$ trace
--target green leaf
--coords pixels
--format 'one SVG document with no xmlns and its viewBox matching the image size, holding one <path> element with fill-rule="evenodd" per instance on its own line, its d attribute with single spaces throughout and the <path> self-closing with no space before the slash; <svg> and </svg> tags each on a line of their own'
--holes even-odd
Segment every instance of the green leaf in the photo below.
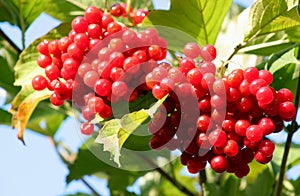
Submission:
<svg viewBox="0 0 300 196">
<path fill-rule="evenodd" d="M 18 61 L 15 66 L 15 77 L 16 79 L 14 85 L 18 86 L 31 85 L 31 81 L 33 77 L 40 74 L 44 75 L 44 69 L 40 68 L 37 64 L 37 58 L 39 54 L 37 50 L 37 45 L 42 41 L 45 39 L 50 40 L 58 39 L 64 36 L 68 35 L 68 33 L 71 28 L 70 24 L 68 23 L 64 23 L 55 28 L 48 33 L 44 36 L 36 40 L 27 48 L 22 52 Z"/>
<path fill-rule="evenodd" d="M 143 22 L 143 26 L 154 25 L 158 25 L 166 27 L 174 28 L 180 31 L 184 32 L 188 34 L 197 40 L 201 45 L 210 44 L 214 44 L 221 27 L 224 18 L 231 4 L 231 0 L 226 1 L 220 0 L 213 1 L 209 0 L 189 0 L 185 1 L 179 0 L 171 0 L 171 7 L 169 11 L 157 10 L 151 11 L 149 15 Z M 178 32 L 173 32 L 174 37 Z M 175 38 L 172 40 L 176 40 Z"/>
<path fill-rule="evenodd" d="M 300 157 L 299 150 L 300 152 L 300 145 L 298 144 L 292 144 L 290 148 L 289 154 L 287 162 L 287 169 L 288 169 L 296 165 L 299 163 Z M 284 151 L 284 144 L 276 144 L 275 149 L 273 156 L 273 157 L 272 161 L 278 165 L 281 165 L 281 163 Z"/>
<path fill-rule="evenodd" d="M 300 26 L 300 17 L 298 14 L 298 5 L 294 1 L 288 0 L 287 1 L 283 0 L 257 0 L 253 5 L 250 10 L 249 18 L 250 22 L 249 26 L 250 30 L 246 33 L 244 41 L 246 42 L 257 36 L 270 33 L 289 29 L 295 27 Z"/>
<path fill-rule="evenodd" d="M 140 178 L 141 185 L 140 189 L 141 189 L 141 196 L 156 195 L 166 196 L 171 195 L 182 196 L 187 195 L 180 191 L 172 184 L 157 172 L 150 172 L 144 176 Z M 172 176 L 176 179 L 183 185 L 193 192 L 196 193 L 195 187 L 195 183 L 198 183 L 196 178 L 193 178 L 189 176 L 185 175 L 184 175 L 182 171 L 184 166 L 183 166 L 178 158 L 174 161 L 162 169 L 167 172 L 170 176 Z M 174 173 L 175 177 L 173 175 Z"/>
<path fill-rule="evenodd" d="M 12 105 L 10 111 L 13 114 L 12 119 L 12 127 L 17 129 L 18 131 L 18 138 L 24 143 L 23 135 L 28 122 L 34 110 L 37 106 L 39 102 L 48 98 L 49 98 L 52 93 L 52 92 L 47 90 L 39 91 L 34 91 L 32 87 L 30 86 L 23 86 L 21 90 L 17 96 L 15 98 L 12 103 Z"/>
<path fill-rule="evenodd" d="M 271 195 L 273 189 L 274 177 L 269 169 L 270 168 L 267 168 L 261 172 L 257 177 L 254 183 L 253 184 L 249 184 L 246 190 L 247 195 L 251 196 L 254 195 Z"/>
<path fill-rule="evenodd" d="M 31 85 L 31 81 L 33 77 L 40 74 L 44 75 L 44 70 L 37 65 L 36 60 L 38 55 L 37 46 L 42 40 L 47 39 L 53 39 L 61 37 L 64 35 L 66 35 L 69 30 L 69 24 L 63 24 L 53 30 L 52 30 L 46 35 L 40 38 L 35 41 L 27 48 L 22 52 L 18 61 L 15 67 L 15 81 L 14 85 L 18 86 L 22 86 L 22 89 L 14 99 L 11 107 L 10 111 L 13 115 L 12 122 L 12 126 L 18 129 L 18 138 L 23 141 L 23 134 L 31 115 L 37 106 L 39 102 L 48 98 L 49 98 L 52 92 L 47 90 L 39 91 L 34 91 Z M 58 117 L 58 122 L 60 122 Z"/>
<path fill-rule="evenodd" d="M 296 179 L 298 180 L 292 181 L 291 182 L 293 185 L 295 189 L 295 193 L 296 195 L 300 195 L 300 178 Z"/>
<path fill-rule="evenodd" d="M 273 75 L 273 81 L 272 86 L 277 90 L 282 88 L 286 88 L 290 89 L 293 93 L 295 96 L 296 92 L 297 83 L 299 75 L 300 63 L 295 57 L 298 50 L 294 49 L 294 45 L 287 48 L 272 55 L 264 62 L 257 66 L 257 68 L 270 70 Z"/>
<path fill-rule="evenodd" d="M 116 164 L 113 164 L 109 159 L 110 156 L 109 153 L 103 151 L 103 146 L 94 142 L 94 138 L 91 137 L 81 146 L 78 153 L 74 163 L 69 166 L 69 173 L 66 179 L 67 183 L 71 182 L 73 180 L 79 179 L 86 175 L 98 174 L 96 175 L 104 177 L 102 178 L 107 178 L 109 187 L 112 195 L 123 195 L 126 191 L 126 187 L 132 185 L 138 177 L 145 174 L 144 170 L 140 172 L 135 171 L 119 169 Z M 103 175 L 98 175 L 101 173 Z"/>
<path fill-rule="evenodd" d="M 14 81 L 14 73 L 13 68 L 18 58 L 17 50 L 16 52 L 7 41 L 2 39 L 2 37 L 0 37 L 0 71 L 1 75 L 0 80 L 0 87 L 6 90 L 7 94 L 7 102 L 11 101 L 12 97 L 13 97 L 17 94 L 20 89 L 20 88 L 13 85 Z"/>
<path fill-rule="evenodd" d="M 279 32 L 275 33 L 272 33 L 265 35 L 258 36 L 257 38 L 253 39 L 253 41 L 249 42 L 246 46 L 239 51 L 241 53 L 254 54 L 264 56 L 268 56 L 272 54 L 285 49 L 293 45 L 295 43 L 293 43 L 289 40 L 287 35 L 283 32 Z"/>
<path fill-rule="evenodd" d="M 297 27 L 292 29 L 286 30 L 287 36 L 288 34 L 288 38 L 291 42 L 295 42 L 299 43 L 300 41 L 300 27 Z"/>
<path fill-rule="evenodd" d="M 44 10 L 47 4 L 47 1 L 35 0 L 21 0 L 23 1 L 17 0 L 1 0 L 0 3 L 0 7 L 2 7 L 2 10 L 6 10 L 4 12 L 0 14 L 1 15 L 10 13 L 9 14 L 11 18 L 12 19 L 8 20 L 11 24 L 16 24 L 23 30 L 27 29 L 30 25 Z M 0 19 L 2 18 L 5 19 L 6 17 L 1 16 Z"/>
<path fill-rule="evenodd" d="M 2 124 L 6 125 L 10 125 L 11 123 L 11 121 L 12 115 L 8 112 L 2 109 L 0 109 L 0 125 Z"/>
<path fill-rule="evenodd" d="M 99 132 L 99 134 L 95 141 L 96 142 L 104 145 L 104 151 L 109 151 L 113 160 L 117 163 L 119 167 L 121 166 L 120 159 L 121 154 L 120 152 L 123 145 L 130 135 L 150 117 L 154 116 L 153 115 L 165 99 L 160 100 L 148 110 L 142 109 L 141 110 L 124 115 L 121 119 L 113 119 L 109 121 L 105 122 L 103 126 Z"/>
</svg>

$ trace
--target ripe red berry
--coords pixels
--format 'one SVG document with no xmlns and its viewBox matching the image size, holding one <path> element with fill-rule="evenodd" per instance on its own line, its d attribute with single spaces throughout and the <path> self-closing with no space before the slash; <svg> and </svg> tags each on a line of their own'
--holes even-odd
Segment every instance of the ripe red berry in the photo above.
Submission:
<svg viewBox="0 0 300 196">
<path fill-rule="evenodd" d="M 205 46 L 201 48 L 201 50 L 200 54 L 203 60 L 206 61 L 212 61 L 216 58 L 217 54 L 216 48 L 212 45 L 205 45 Z"/>
<path fill-rule="evenodd" d="M 248 139 L 253 142 L 258 142 L 262 139 L 263 135 L 263 131 L 262 128 L 257 125 L 250 125 L 247 129 L 246 131 L 246 135 L 247 139 Z"/>
<path fill-rule="evenodd" d="M 283 120 L 288 121 L 290 121 L 294 119 L 296 114 L 296 109 L 293 103 L 288 101 L 286 102 L 284 102 L 279 105 L 279 114 Z"/>
<path fill-rule="evenodd" d="M 223 147 L 223 152 L 229 157 L 233 157 L 237 155 L 239 151 L 239 147 L 236 141 L 234 140 L 229 140 L 225 143 L 227 144 Z"/>
<path fill-rule="evenodd" d="M 122 6 L 118 3 L 113 4 L 110 8 L 110 14 L 117 17 L 122 16 L 125 11 Z"/>
<path fill-rule="evenodd" d="M 106 96 L 110 94 L 111 92 L 112 85 L 110 81 L 106 79 L 98 79 L 95 84 L 94 87 L 95 92 L 100 96 Z"/>
<path fill-rule="evenodd" d="M 91 135 L 94 131 L 94 125 L 90 123 L 86 122 L 85 122 L 81 124 L 80 129 L 82 134 L 87 135 Z"/>
<path fill-rule="evenodd" d="M 43 90 L 47 87 L 48 83 L 47 79 L 44 76 L 38 75 L 39 76 L 35 76 L 32 80 L 32 85 L 33 89 L 34 89 L 38 91 Z"/>
<path fill-rule="evenodd" d="M 77 33 L 85 33 L 87 31 L 88 27 L 88 23 L 86 19 L 83 17 L 79 16 L 75 18 L 74 18 L 72 22 L 72 26 L 73 30 Z"/>
<path fill-rule="evenodd" d="M 88 6 L 90 7 L 86 8 L 84 15 L 87 22 L 90 23 L 101 25 L 102 19 L 102 11 L 96 7 L 94 6 Z"/>
<path fill-rule="evenodd" d="M 197 43 L 193 43 L 194 42 L 190 43 L 187 43 L 184 47 L 184 54 L 188 57 L 194 59 L 198 57 L 199 56 L 201 51 L 199 45 Z"/>
<path fill-rule="evenodd" d="M 221 173 L 227 170 L 228 166 L 228 162 L 226 158 L 224 156 L 220 155 L 213 157 L 210 163 L 212 169 L 217 172 L 220 173 Z"/>
<path fill-rule="evenodd" d="M 256 97 L 257 101 L 261 103 L 262 104 L 267 104 L 271 103 L 274 99 L 273 90 L 272 92 L 271 88 L 266 86 L 267 87 L 263 87 L 259 88 L 257 92 L 256 93 Z"/>
</svg>

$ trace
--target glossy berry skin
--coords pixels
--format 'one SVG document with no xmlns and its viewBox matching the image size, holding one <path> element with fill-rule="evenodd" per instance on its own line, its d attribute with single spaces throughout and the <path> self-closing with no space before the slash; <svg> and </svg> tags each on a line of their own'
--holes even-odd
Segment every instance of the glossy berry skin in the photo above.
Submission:
<svg viewBox="0 0 300 196">
<path fill-rule="evenodd" d="M 223 152 L 229 157 L 233 157 L 237 155 L 239 151 L 239 147 L 236 141 L 234 140 L 228 140 L 226 144 L 223 149 Z"/>
<path fill-rule="evenodd" d="M 90 7 L 86 8 L 84 15 L 86 20 L 87 20 L 88 23 L 92 24 L 96 24 L 101 25 L 102 19 L 102 15 L 103 15 L 101 10 L 94 6 L 88 6 Z"/>
<path fill-rule="evenodd" d="M 122 97 L 123 96 L 127 93 L 128 89 L 128 87 L 126 83 L 122 81 L 115 81 L 112 85 L 112 94 L 118 97 Z"/>
<path fill-rule="evenodd" d="M 295 118 L 296 113 L 296 109 L 293 103 L 288 101 L 286 102 L 284 102 L 279 105 L 279 114 L 282 118 L 283 120 L 290 121 Z"/>
<path fill-rule="evenodd" d="M 246 132 L 246 136 L 247 138 L 248 139 L 253 142 L 257 142 L 261 140 L 263 136 L 263 130 L 257 125 L 251 125 L 247 128 Z"/>
<path fill-rule="evenodd" d="M 142 9 L 139 9 L 135 11 L 134 12 L 132 16 L 132 19 L 135 24 L 137 25 L 143 22 L 144 18 L 150 13 L 146 10 Z"/>
<path fill-rule="evenodd" d="M 263 118 L 259 121 L 258 125 L 262 128 L 263 132 L 263 135 L 268 135 L 274 132 L 275 130 L 275 124 L 272 119 L 268 118 Z"/>
<path fill-rule="evenodd" d="M 81 124 L 80 129 L 82 134 L 87 135 L 91 135 L 94 131 L 94 125 L 90 123 L 86 122 L 85 122 Z"/>
<path fill-rule="evenodd" d="M 37 76 L 35 76 L 32 80 L 32 85 L 33 89 L 38 91 L 43 90 L 47 87 L 48 83 L 47 79 L 43 76 L 39 75 Z"/>
<path fill-rule="evenodd" d="M 203 60 L 206 61 L 212 61 L 216 58 L 217 54 L 216 48 L 212 45 L 205 45 L 205 46 L 201 48 L 201 50 L 200 54 Z"/>
<path fill-rule="evenodd" d="M 213 158 L 210 163 L 211 167 L 215 172 L 220 173 L 221 173 L 227 170 L 228 166 L 228 162 L 226 158 L 224 156 L 220 155 L 214 157 Z"/>
<path fill-rule="evenodd" d="M 85 33 L 87 31 L 88 27 L 88 23 L 84 17 L 79 16 L 77 17 L 74 19 L 73 19 L 72 23 L 72 27 L 75 32 L 78 33 Z"/>
<path fill-rule="evenodd" d="M 118 3 L 113 4 L 110 8 L 110 14 L 116 17 L 122 16 L 125 11 L 122 6 Z"/>
<path fill-rule="evenodd" d="M 263 156 L 268 157 L 272 156 L 275 149 L 275 146 L 273 142 L 269 140 L 263 140 L 260 145 L 258 149 L 258 150 Z"/>
<path fill-rule="evenodd" d="M 269 87 L 261 87 L 261 89 L 260 87 L 256 93 L 256 97 L 257 101 L 261 103 L 262 104 L 267 104 L 271 103 L 274 99 L 274 97 L 272 89 Z"/>
<path fill-rule="evenodd" d="M 97 80 L 94 86 L 94 89 L 96 93 L 100 96 L 106 96 L 110 94 L 111 92 L 112 85 L 110 81 L 106 79 L 101 79 Z"/>
<path fill-rule="evenodd" d="M 197 58 L 200 54 L 201 50 L 198 44 L 196 43 L 187 43 L 184 47 L 184 54 L 188 57 L 193 59 Z"/>
<path fill-rule="evenodd" d="M 208 138 L 211 145 L 218 147 L 222 147 L 226 144 L 227 138 L 227 136 L 225 132 L 220 129 L 217 129 L 215 130 L 210 133 Z"/>
</svg>

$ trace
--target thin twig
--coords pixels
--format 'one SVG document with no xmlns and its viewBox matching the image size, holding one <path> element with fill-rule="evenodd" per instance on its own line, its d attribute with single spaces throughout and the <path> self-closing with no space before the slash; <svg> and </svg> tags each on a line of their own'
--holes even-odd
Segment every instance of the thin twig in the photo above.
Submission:
<svg viewBox="0 0 300 196">
<path fill-rule="evenodd" d="M 294 134 L 298 129 L 299 127 L 296 121 L 296 116 L 295 118 L 292 122 L 292 123 L 288 128 L 287 126 L 288 131 L 287 142 L 286 140 L 284 152 L 282 159 L 279 176 L 279 180 L 278 178 L 276 189 L 275 196 L 280 196 L 282 191 L 283 185 L 283 181 L 284 179 L 286 166 L 289 153 L 292 142 L 292 138 Z M 299 107 L 300 91 L 300 78 L 298 78 L 297 90 L 295 99 L 296 115 L 297 117 L 298 105 Z M 300 55 L 298 50 L 298 60 Z"/>
<path fill-rule="evenodd" d="M 0 27 L 0 36 L 4 38 L 17 52 L 19 54 L 23 51 L 8 37 Z"/>
<path fill-rule="evenodd" d="M 94 196 L 102 196 L 87 182 L 84 178 L 80 178 L 81 181 L 92 191 Z"/>
<path fill-rule="evenodd" d="M 175 179 L 171 177 L 171 176 L 158 166 L 151 160 L 148 157 L 144 156 L 141 155 L 142 158 L 151 166 L 158 172 L 166 179 L 171 183 L 179 190 L 183 193 L 187 194 L 186 195 L 192 196 L 196 196 L 198 195 L 194 193 L 187 188 Z"/>
<path fill-rule="evenodd" d="M 204 184 L 206 183 L 207 179 L 206 173 L 206 169 L 204 169 L 200 171 L 199 174 L 199 183 L 201 187 L 201 189 L 200 196 L 204 196 Z"/>
</svg>

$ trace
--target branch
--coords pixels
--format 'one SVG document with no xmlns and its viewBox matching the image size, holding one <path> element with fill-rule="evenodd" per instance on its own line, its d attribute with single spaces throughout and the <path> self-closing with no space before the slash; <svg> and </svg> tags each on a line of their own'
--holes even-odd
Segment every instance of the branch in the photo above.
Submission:
<svg viewBox="0 0 300 196">
<path fill-rule="evenodd" d="M 173 178 L 167 173 L 153 162 L 149 159 L 147 159 L 149 158 L 142 155 L 140 156 L 150 165 L 155 168 L 156 171 L 158 172 L 166 179 L 171 183 L 179 190 L 183 193 L 187 194 L 186 195 L 192 196 L 196 196 L 198 195 L 192 192 L 179 182 L 175 179 Z"/>
<path fill-rule="evenodd" d="M 292 138 L 294 134 L 299 128 L 299 126 L 296 121 L 296 116 L 295 118 L 290 126 L 286 127 L 288 131 L 287 142 L 286 140 L 284 152 L 282 159 L 280 170 L 279 178 L 277 184 L 275 195 L 276 196 L 280 196 L 282 191 L 283 186 L 283 182 L 285 174 L 285 172 L 288 156 L 292 142 Z M 298 78 L 297 90 L 295 99 L 296 115 L 297 117 L 298 106 L 299 108 L 300 89 L 300 78 Z M 298 51 L 298 58 L 299 60 L 300 52 L 300 51 Z"/>
<path fill-rule="evenodd" d="M 87 182 L 84 178 L 80 178 L 81 181 L 92 191 L 94 196 L 102 196 Z"/>
<path fill-rule="evenodd" d="M 1 28 L 0 29 L 0 36 L 2 36 L 12 47 L 16 50 L 19 55 L 22 51 L 8 36 L 7 36 Z"/>
<path fill-rule="evenodd" d="M 206 170 L 205 168 L 199 172 L 199 183 L 201 187 L 201 189 L 200 196 L 204 196 L 204 187 L 203 189 L 205 182 L 206 184 L 207 178 L 206 174 Z"/>
</svg>

